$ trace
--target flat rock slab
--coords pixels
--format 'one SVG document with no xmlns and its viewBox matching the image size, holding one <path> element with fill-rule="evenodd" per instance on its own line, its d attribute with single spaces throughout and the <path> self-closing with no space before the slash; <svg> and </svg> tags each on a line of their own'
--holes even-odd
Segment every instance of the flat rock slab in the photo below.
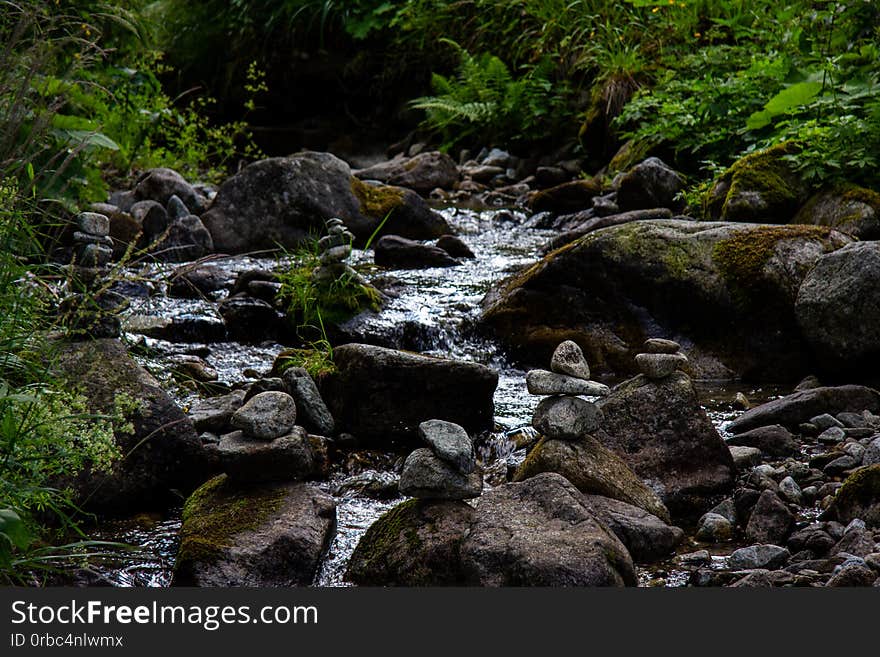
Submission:
<svg viewBox="0 0 880 657">
<path fill-rule="evenodd" d="M 562 374 L 544 370 L 532 370 L 527 373 L 526 380 L 528 392 L 534 395 L 572 395 L 605 396 L 611 391 L 606 385 L 593 381 L 589 381 Z"/>
</svg>

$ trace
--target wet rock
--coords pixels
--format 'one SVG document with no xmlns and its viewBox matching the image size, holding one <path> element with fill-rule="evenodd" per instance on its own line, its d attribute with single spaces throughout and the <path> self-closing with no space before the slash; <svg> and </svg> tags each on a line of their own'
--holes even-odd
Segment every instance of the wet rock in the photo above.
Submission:
<svg viewBox="0 0 880 657">
<path fill-rule="evenodd" d="M 817 440 L 820 444 L 831 445 L 843 442 L 846 437 L 846 433 L 841 427 L 833 426 L 821 432 L 817 438 Z"/>
<path fill-rule="evenodd" d="M 567 340 L 560 343 L 553 353 L 550 364 L 551 372 L 589 381 L 590 379 L 590 369 L 581 349 L 575 342 Z"/>
<path fill-rule="evenodd" d="M 430 151 L 410 158 L 400 157 L 373 166 L 366 169 L 355 170 L 353 174 L 362 180 L 376 180 L 385 184 L 408 188 L 425 195 L 437 188 L 450 190 L 459 178 L 458 168 L 453 160 L 446 154 L 436 151 Z"/>
<path fill-rule="evenodd" d="M 808 550 L 815 556 L 820 557 L 826 555 L 832 548 L 835 544 L 835 539 L 827 532 L 823 523 L 814 523 L 792 534 L 787 541 L 787 545 L 792 553 L 796 553 L 802 550 Z"/>
<path fill-rule="evenodd" d="M 476 465 L 473 443 L 465 430 L 457 424 L 440 420 L 428 420 L 419 425 L 418 432 L 423 441 L 429 445 L 435 456 L 450 464 L 459 472 L 463 474 L 470 474 L 474 472 Z"/>
<path fill-rule="evenodd" d="M 762 451 L 758 448 L 738 446 L 731 446 L 729 450 L 735 466 L 739 470 L 746 470 L 760 463 L 762 459 Z"/>
<path fill-rule="evenodd" d="M 778 490 L 781 498 L 787 502 L 800 506 L 803 502 L 803 493 L 800 487 L 792 477 L 788 476 L 779 482 Z"/>
<path fill-rule="evenodd" d="M 388 500 L 398 497 L 399 493 L 398 486 L 399 478 L 390 472 L 368 471 L 347 478 L 334 489 L 333 493 L 334 497 L 342 497 L 361 496 L 378 500 Z"/>
<path fill-rule="evenodd" d="M 624 502 L 642 509 L 666 522 L 670 519 L 669 512 L 657 495 L 636 476 L 619 456 L 604 447 L 591 436 L 584 436 L 578 441 L 542 439 L 532 450 L 515 475 L 514 481 L 524 481 L 548 472 L 561 475 L 583 493 L 599 495 Z"/>
<path fill-rule="evenodd" d="M 443 235 L 436 241 L 436 246 L 441 249 L 454 258 L 472 259 L 476 257 L 474 253 L 462 239 L 453 235 Z"/>
<path fill-rule="evenodd" d="M 804 280 L 798 292 L 795 310 L 799 324 L 823 366 L 839 376 L 841 371 L 875 374 L 880 361 L 880 242 L 858 242 L 821 257 Z"/>
<path fill-rule="evenodd" d="M 775 570 L 784 567 L 790 558 L 790 553 L 786 548 L 770 544 L 761 544 L 741 548 L 735 551 L 730 555 L 728 563 L 729 567 L 736 570 L 759 569 Z"/>
<path fill-rule="evenodd" d="M 335 217 L 341 218 L 360 241 L 366 241 L 390 212 L 388 224 L 398 234 L 411 239 L 433 239 L 451 231 L 441 216 L 432 211 L 415 192 L 395 187 L 369 185 L 352 176 L 349 166 L 329 153 L 303 152 L 292 156 L 262 160 L 249 165 L 222 184 L 209 210 L 201 219 L 210 232 L 217 250 L 227 253 L 239 253 L 261 249 L 294 248 L 308 239 L 310 234 L 322 231 L 326 220 Z"/>
<path fill-rule="evenodd" d="M 238 431 L 222 436 L 216 448 L 220 467 L 229 477 L 231 481 L 243 483 L 257 483 L 277 481 L 298 481 L 326 476 L 328 463 L 326 448 L 322 439 L 318 437 L 311 437 L 301 428 L 297 427 L 289 434 L 270 440 L 255 440 Z"/>
<path fill-rule="evenodd" d="M 225 395 L 197 400 L 190 408 L 188 414 L 198 432 L 224 433 L 230 426 L 232 414 L 242 406 L 245 394 L 243 390 L 235 390 Z"/>
<path fill-rule="evenodd" d="M 872 465 L 861 468 L 849 476 L 838 491 L 831 508 L 827 512 L 827 517 L 846 523 L 858 518 L 864 521 L 868 527 L 880 527 L 880 465 Z"/>
<path fill-rule="evenodd" d="M 338 371 L 321 379 L 319 386 L 336 422 L 336 431 L 353 433 L 363 441 L 385 444 L 402 441 L 410 445 L 418 444 L 417 430 L 420 423 L 437 417 L 461 425 L 471 436 L 490 429 L 494 421 L 494 393 L 498 380 L 496 372 L 484 366 L 361 344 L 348 344 L 334 348 L 334 362 Z"/>
<path fill-rule="evenodd" d="M 218 372 L 205 361 L 197 356 L 189 355 L 176 355 L 171 360 L 171 373 L 176 378 L 183 381 L 191 381 L 199 383 L 217 381 L 219 377 Z"/>
<path fill-rule="evenodd" d="M 144 200 L 133 204 L 129 212 L 132 218 L 136 221 L 146 238 L 151 241 L 158 237 L 168 228 L 169 220 L 167 213 L 163 205 L 153 200 Z"/>
<path fill-rule="evenodd" d="M 849 563 L 841 566 L 840 570 L 836 571 L 828 581 L 826 586 L 831 588 L 840 587 L 867 587 L 872 586 L 877 578 L 877 574 L 870 568 L 863 564 L 857 563 Z"/>
<path fill-rule="evenodd" d="M 543 190 L 532 195 L 529 199 L 529 204 L 534 213 L 547 211 L 559 214 L 573 213 L 590 208 L 594 197 L 602 192 L 601 183 L 596 179 L 591 178 L 571 181 Z"/>
<path fill-rule="evenodd" d="M 685 186 L 684 179 L 657 157 L 650 157 L 635 166 L 620 177 L 617 183 L 617 203 L 621 210 L 627 211 L 663 207 L 682 209 L 683 203 L 676 198 Z"/>
<path fill-rule="evenodd" d="M 208 476 L 211 465 L 191 421 L 164 391 L 156 380 L 130 357 L 124 345 L 115 339 L 95 339 L 86 341 L 58 344 L 58 365 L 60 373 L 69 381 L 71 388 L 81 389 L 92 412 L 109 415 L 115 414 L 117 401 L 129 397 L 138 407 L 126 413 L 133 426 L 133 433 L 119 432 L 114 436 L 121 453 L 127 455 L 115 464 L 111 474 L 84 472 L 73 481 L 64 481 L 73 488 L 75 499 L 88 510 L 109 514 L 123 514 L 163 507 L 177 498 L 173 490 L 190 491 Z"/>
<path fill-rule="evenodd" d="M 336 517 L 335 504 L 330 496 L 314 487 L 301 483 L 265 484 L 254 486 L 239 486 L 232 483 L 224 474 L 207 482 L 188 499 L 184 507 L 180 547 L 175 565 L 173 584 L 179 586 L 222 587 L 236 586 L 267 587 L 307 586 L 312 583 L 320 561 L 334 534 Z"/>
<path fill-rule="evenodd" d="M 166 206 L 166 212 L 170 221 L 173 221 L 184 218 L 192 214 L 190 210 L 182 200 L 176 195 L 172 195 L 169 199 Z"/>
<path fill-rule="evenodd" d="M 167 231 L 167 236 L 155 243 L 153 250 L 154 255 L 163 261 L 176 262 L 195 260 L 213 252 L 214 246 L 212 236 L 199 217 L 190 215 L 180 219 L 174 220 Z"/>
<path fill-rule="evenodd" d="M 873 552 L 876 544 L 870 531 L 868 531 L 862 521 L 857 519 L 852 522 L 862 523 L 860 527 L 846 531 L 843 536 L 830 550 L 831 555 L 845 554 L 860 557 L 864 557 Z"/>
<path fill-rule="evenodd" d="M 479 497 L 483 486 L 482 476 L 478 473 L 463 474 L 445 461 L 434 455 L 431 449 L 419 448 L 412 452 L 405 461 L 399 484 L 400 494 L 422 499 L 441 500 L 461 500 Z"/>
<path fill-rule="evenodd" d="M 258 342 L 276 336 L 280 329 L 281 317 L 273 306 L 259 299 L 243 295 L 226 298 L 218 307 L 218 312 L 222 316 L 229 335 L 244 342 Z"/>
<path fill-rule="evenodd" d="M 294 400 L 297 408 L 297 417 L 304 427 L 324 436 L 332 435 L 335 429 L 335 422 L 320 393 L 313 379 L 304 368 L 296 367 L 289 367 L 282 373 L 282 379 L 286 390 Z"/>
<path fill-rule="evenodd" d="M 260 440 L 271 440 L 288 434 L 294 427 L 297 416 L 296 404 L 291 396 L 283 392 L 262 392 L 250 399 L 231 416 L 231 425 L 245 432 L 247 436 Z"/>
<path fill-rule="evenodd" d="M 665 379 L 651 382 L 640 376 L 620 384 L 610 395 L 598 403 L 606 418 L 602 430 L 597 436 L 605 446 L 619 453 L 636 474 L 658 493 L 674 518 L 696 518 L 706 511 L 710 498 L 732 489 L 735 467 L 729 450 L 700 404 L 696 390 L 687 375 L 677 372 Z"/>
<path fill-rule="evenodd" d="M 845 474 L 861 465 L 861 460 L 849 455 L 843 455 L 833 460 L 823 468 L 823 472 L 830 477 L 837 477 Z"/>
<path fill-rule="evenodd" d="M 624 544 L 635 561 L 642 562 L 655 561 L 669 556 L 684 539 L 684 532 L 677 527 L 670 526 L 654 515 L 643 509 L 621 501 L 597 495 L 583 495 L 583 501 L 593 514 L 608 526 L 618 539 Z"/>
<path fill-rule="evenodd" d="M 727 440 L 728 445 L 757 448 L 769 456 L 788 456 L 798 454 L 800 446 L 794 435 L 782 426 L 777 424 L 753 429 L 736 435 Z"/>
<path fill-rule="evenodd" d="M 569 376 L 544 370 L 532 370 L 527 373 L 526 381 L 528 392 L 534 395 L 572 395 L 605 396 L 611 391 L 606 385 L 593 381 L 587 381 Z"/>
<path fill-rule="evenodd" d="M 385 235 L 374 244 L 374 262 L 379 266 L 400 269 L 413 269 L 456 266 L 460 264 L 445 251 L 435 246 L 424 244 L 395 235 Z"/>
<path fill-rule="evenodd" d="M 784 544 L 793 529 L 794 517 L 785 505 L 773 491 L 765 490 L 760 496 L 752 512 L 746 528 L 746 538 L 756 543 Z"/>
<path fill-rule="evenodd" d="M 488 492 L 480 499 L 471 529 L 462 544 L 461 553 L 462 566 L 469 576 L 470 583 L 482 586 L 635 586 L 636 578 L 633 563 L 625 547 L 590 510 L 581 493 L 562 477 L 552 474 L 543 474 L 524 482 L 502 485 Z"/>
<path fill-rule="evenodd" d="M 733 535 L 733 525 L 729 519 L 719 514 L 710 512 L 703 515 L 699 521 L 696 536 L 696 540 L 709 543 L 719 543 L 729 541 Z"/>
<path fill-rule="evenodd" d="M 596 405 L 577 397 L 561 396 L 553 396 L 542 400 L 535 410 L 532 421 L 532 425 L 542 436 L 563 440 L 576 440 L 588 434 L 592 433 L 600 427 L 603 419 L 602 412 Z"/>
<path fill-rule="evenodd" d="M 188 265 L 179 268 L 173 272 L 169 278 L 168 287 L 168 295 L 183 298 L 209 298 L 216 293 L 226 288 L 230 283 L 228 274 L 223 268 L 213 264 L 195 267 Z"/>
<path fill-rule="evenodd" d="M 816 427 L 817 431 L 822 432 L 830 428 L 843 428 L 844 425 L 835 417 L 828 413 L 824 413 L 810 419 L 809 423 Z"/>
<path fill-rule="evenodd" d="M 471 506 L 461 501 L 442 502 L 436 501 L 408 500 L 390 510 L 373 523 L 360 540 L 349 562 L 346 578 L 360 586 L 452 586 L 470 583 L 461 565 L 461 546 L 472 523 L 475 512 Z"/>
<path fill-rule="evenodd" d="M 779 424 L 791 428 L 796 428 L 800 424 L 824 413 L 835 414 L 845 411 L 860 412 L 867 409 L 873 412 L 880 412 L 880 392 L 867 387 L 855 385 L 846 385 L 835 387 L 821 387 L 797 392 L 754 408 L 746 412 L 732 422 L 728 427 L 729 432 L 739 434 L 757 427 Z"/>
<path fill-rule="evenodd" d="M 192 186 L 176 171 L 166 168 L 150 169 L 141 177 L 133 191 L 135 201 L 153 200 L 165 207 L 168 203 L 170 198 L 175 195 L 184 202 L 191 212 L 199 214 L 205 211 L 205 199 L 198 194 Z"/>
</svg>

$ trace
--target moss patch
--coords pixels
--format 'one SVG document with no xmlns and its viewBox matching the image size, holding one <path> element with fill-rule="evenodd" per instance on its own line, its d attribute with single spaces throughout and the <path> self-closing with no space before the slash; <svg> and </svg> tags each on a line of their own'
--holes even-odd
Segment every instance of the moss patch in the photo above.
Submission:
<svg viewBox="0 0 880 657">
<path fill-rule="evenodd" d="M 382 219 L 403 204 L 404 189 L 392 186 L 371 186 L 352 175 L 350 182 L 351 190 L 359 202 L 361 214 L 376 219 Z"/>
<path fill-rule="evenodd" d="M 225 474 L 211 479 L 194 492 L 185 503 L 182 516 L 181 542 L 177 564 L 191 564 L 197 562 L 213 562 L 233 545 L 233 538 L 240 533 L 256 529 L 262 525 L 280 509 L 287 496 L 287 489 L 283 486 L 241 487 L 231 484 Z"/>
<path fill-rule="evenodd" d="M 846 513 L 860 508 L 864 508 L 880 504 L 880 464 L 861 468 L 849 476 L 839 490 L 834 502 L 835 508 Z"/>
<path fill-rule="evenodd" d="M 422 542 L 413 521 L 419 514 L 421 510 L 421 502 L 416 499 L 410 499 L 396 506 L 384 514 L 370 526 L 356 547 L 357 559 L 365 566 L 365 570 L 372 571 L 383 565 L 389 556 L 398 552 L 398 541 L 403 537 L 411 551 L 416 552 L 420 549 Z"/>
</svg>

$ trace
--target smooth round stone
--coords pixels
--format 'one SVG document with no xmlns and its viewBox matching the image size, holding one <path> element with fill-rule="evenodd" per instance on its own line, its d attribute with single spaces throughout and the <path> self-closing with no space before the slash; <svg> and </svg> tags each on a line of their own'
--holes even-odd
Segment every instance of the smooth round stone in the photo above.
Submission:
<svg viewBox="0 0 880 657">
<path fill-rule="evenodd" d="M 682 354 L 642 353 L 636 355 L 635 360 L 637 367 L 641 373 L 650 379 L 661 379 L 669 376 L 688 362 L 687 357 Z"/>
<path fill-rule="evenodd" d="M 101 237 L 108 236 L 110 228 L 110 220 L 106 215 L 94 212 L 82 212 L 77 217 L 77 223 L 79 230 L 85 233 Z"/>
<path fill-rule="evenodd" d="M 527 389 L 529 393 L 535 395 L 572 395 L 607 396 L 610 392 L 609 386 L 593 381 L 588 381 L 544 370 L 530 370 L 526 376 Z"/>
<path fill-rule="evenodd" d="M 473 443 L 464 428 L 455 423 L 433 419 L 421 423 L 418 430 L 420 437 L 429 445 L 436 456 L 453 466 L 461 473 L 468 474 L 474 472 L 476 465 Z"/>
<path fill-rule="evenodd" d="M 399 492 L 403 495 L 424 499 L 455 500 L 476 498 L 481 494 L 483 483 L 482 476 L 477 472 L 466 474 L 457 471 L 445 461 L 439 458 L 429 448 L 419 448 L 411 453 L 404 464 L 399 483 Z"/>
<path fill-rule="evenodd" d="M 344 245 L 332 247 L 320 254 L 320 262 L 323 264 L 331 264 L 340 262 L 346 259 L 350 256 L 352 249 L 351 244 L 347 245 Z"/>
<path fill-rule="evenodd" d="M 733 525 L 728 518 L 716 513 L 709 512 L 700 517 L 696 538 L 699 541 L 709 543 L 718 543 L 726 541 L 733 537 Z"/>
<path fill-rule="evenodd" d="M 558 345 L 553 354 L 551 359 L 550 370 L 555 373 L 566 375 L 585 380 L 590 380 L 590 370 L 582 351 L 580 347 L 573 341 L 567 340 Z"/>
<path fill-rule="evenodd" d="M 232 426 L 243 431 L 250 437 L 261 440 L 271 440 L 288 434 L 294 428 L 297 413 L 294 399 L 286 393 L 277 391 L 268 391 L 257 394 L 249 400 L 232 415 L 231 422 Z"/>
<path fill-rule="evenodd" d="M 646 353 L 655 354 L 675 354 L 679 352 L 681 348 L 677 342 L 671 340 L 659 338 L 651 338 L 646 340 L 643 346 Z"/>
<path fill-rule="evenodd" d="M 578 397 L 562 396 L 553 396 L 545 399 L 540 402 L 533 415 L 532 426 L 543 436 L 550 438 L 565 440 L 576 440 L 597 430 L 601 425 L 604 419 L 602 412 L 596 405 Z"/>
<path fill-rule="evenodd" d="M 178 219 L 182 219 L 192 214 L 183 201 L 176 195 L 172 195 L 167 202 L 166 211 L 168 218 L 172 221 Z"/>
</svg>

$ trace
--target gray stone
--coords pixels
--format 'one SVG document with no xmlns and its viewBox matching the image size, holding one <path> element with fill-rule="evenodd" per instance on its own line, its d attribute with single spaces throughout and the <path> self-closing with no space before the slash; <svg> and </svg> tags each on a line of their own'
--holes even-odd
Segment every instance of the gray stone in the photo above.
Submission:
<svg viewBox="0 0 880 657">
<path fill-rule="evenodd" d="M 747 539 L 756 543 L 768 543 L 779 544 L 784 543 L 791 532 L 794 524 L 794 517 L 785 505 L 773 491 L 765 490 L 760 496 L 753 510 L 746 528 L 746 535 Z"/>
<path fill-rule="evenodd" d="M 820 415 L 810 418 L 809 422 L 814 425 L 821 432 L 833 427 L 838 427 L 843 428 L 843 423 L 835 417 L 829 413 L 825 413 Z"/>
<path fill-rule="evenodd" d="M 617 198 L 620 209 L 625 211 L 661 207 L 679 208 L 682 204 L 677 197 L 679 192 L 683 190 L 685 185 L 684 179 L 657 157 L 650 157 L 641 162 L 620 177 L 617 186 Z"/>
<path fill-rule="evenodd" d="M 855 469 L 861 465 L 861 460 L 847 454 L 834 459 L 823 468 L 823 472 L 830 477 L 835 477 L 843 475 L 851 470 Z"/>
<path fill-rule="evenodd" d="M 294 427 L 297 415 L 296 405 L 293 398 L 285 392 L 262 392 L 253 397 L 233 414 L 231 420 L 232 426 L 242 430 L 249 436 L 261 440 L 271 440 L 288 434 Z"/>
<path fill-rule="evenodd" d="M 766 569 L 773 570 L 785 567 L 790 557 L 790 553 L 786 548 L 770 544 L 759 544 L 738 549 L 729 556 L 728 566 L 732 569 L 738 570 L 755 569 Z"/>
<path fill-rule="evenodd" d="M 532 421 L 532 425 L 541 435 L 551 438 L 566 440 L 576 440 L 595 431 L 601 426 L 603 418 L 602 411 L 594 404 L 578 397 L 564 396 L 552 396 L 541 401 L 535 410 Z"/>
<path fill-rule="evenodd" d="M 78 245 L 91 244 L 97 244 L 113 248 L 113 241 L 110 237 L 94 235 L 79 231 L 75 231 L 73 234 L 73 242 Z"/>
<path fill-rule="evenodd" d="M 569 376 L 544 370 L 532 370 L 527 373 L 526 380 L 528 392 L 534 395 L 572 395 L 605 396 L 610 394 L 610 389 L 606 385 L 593 381 L 586 381 Z"/>
<path fill-rule="evenodd" d="M 826 587 L 871 587 L 877 578 L 876 573 L 866 565 L 855 562 L 851 562 L 844 565 L 836 572 L 832 576 L 828 581 Z"/>
<path fill-rule="evenodd" d="M 877 437 L 872 439 L 865 451 L 862 461 L 862 464 L 866 466 L 871 465 L 880 464 L 880 434 Z"/>
<path fill-rule="evenodd" d="M 166 206 L 172 196 L 177 195 L 192 213 L 198 214 L 205 211 L 204 200 L 180 174 L 173 170 L 165 168 L 158 168 L 147 171 L 139 180 L 134 190 L 134 196 L 137 201 L 152 200 Z"/>
<path fill-rule="evenodd" d="M 351 255 L 352 249 L 351 244 L 345 244 L 343 245 L 330 247 L 321 253 L 319 257 L 320 263 L 326 265 L 344 261 Z"/>
<path fill-rule="evenodd" d="M 463 474 L 457 471 L 445 461 L 441 460 L 429 448 L 419 448 L 412 452 L 405 461 L 399 484 L 400 494 L 421 499 L 446 500 L 459 500 L 480 497 L 483 483 L 480 473 Z"/>
<path fill-rule="evenodd" d="M 85 244 L 79 251 L 76 263 L 81 266 L 88 267 L 102 267 L 108 264 L 112 260 L 113 254 L 113 250 L 106 246 L 98 244 Z"/>
<path fill-rule="evenodd" d="M 297 416 L 302 425 L 320 435 L 328 436 L 333 434 L 335 427 L 334 420 L 321 395 L 313 379 L 304 368 L 290 367 L 283 372 L 282 379 L 288 392 L 294 399 L 297 410 Z"/>
<path fill-rule="evenodd" d="M 683 368 L 688 362 L 687 357 L 681 353 L 672 354 L 656 353 L 638 353 L 635 358 L 636 365 L 639 371 L 650 379 L 662 379 L 668 377 L 677 370 Z"/>
<path fill-rule="evenodd" d="M 166 205 L 166 214 L 171 222 L 178 220 L 193 214 L 184 202 L 176 194 L 172 194 L 169 198 Z"/>
<path fill-rule="evenodd" d="M 584 380 L 590 380 L 590 369 L 581 349 L 576 343 L 570 340 L 566 340 L 558 345 L 554 351 L 551 359 L 550 368 L 552 372 Z"/>
<path fill-rule="evenodd" d="M 679 352 L 681 348 L 678 342 L 661 338 L 650 338 L 644 342 L 643 348 L 645 353 L 654 354 L 675 354 Z"/>
<path fill-rule="evenodd" d="M 369 470 L 347 478 L 334 488 L 333 493 L 334 497 L 365 497 L 380 500 L 386 500 L 398 497 L 399 493 L 398 487 L 399 477 L 389 472 Z"/>
<path fill-rule="evenodd" d="M 760 427 L 735 435 L 727 440 L 728 445 L 751 447 L 757 448 L 769 456 L 789 456 L 797 454 L 800 446 L 794 435 L 781 425 L 773 425 L 765 427 Z"/>
<path fill-rule="evenodd" d="M 310 438 L 303 428 L 297 428 L 291 433 L 270 441 L 249 439 L 241 430 L 222 436 L 216 448 L 221 468 L 232 480 L 244 483 L 254 483 L 276 481 L 296 481 L 319 477 L 327 473 L 327 459 L 326 448 L 319 437 Z"/>
<path fill-rule="evenodd" d="M 696 540 L 709 543 L 718 543 L 727 541 L 731 539 L 733 535 L 733 525 L 729 519 L 719 514 L 710 512 L 705 514 L 700 518 L 696 535 Z"/>
<path fill-rule="evenodd" d="M 856 518 L 862 519 L 868 527 L 875 528 L 880 527 L 880 465 L 871 465 L 860 468 L 848 476 L 836 494 L 832 507 L 827 511 L 828 518 L 836 518 L 839 522 L 848 523 Z"/>
<path fill-rule="evenodd" d="M 778 488 L 780 496 L 786 501 L 801 506 L 803 501 L 803 493 L 800 487 L 797 483 L 791 476 L 786 476 L 779 484 Z"/>
<path fill-rule="evenodd" d="M 420 423 L 419 428 L 419 435 L 426 442 L 437 457 L 450 464 L 463 474 L 472 474 L 476 468 L 476 461 L 473 443 L 464 428 L 454 423 L 435 419 Z"/>
<path fill-rule="evenodd" d="M 731 456 L 737 469 L 741 470 L 745 470 L 760 463 L 762 457 L 762 453 L 760 449 L 752 447 L 738 446 L 731 446 L 729 449 Z"/>
<path fill-rule="evenodd" d="M 103 237 L 109 235 L 110 229 L 110 222 L 109 217 L 104 214 L 93 212 L 81 212 L 77 217 L 77 225 L 82 232 L 92 235 Z"/>
<path fill-rule="evenodd" d="M 199 400 L 193 403 L 189 410 L 188 414 L 196 429 L 201 432 L 207 431 L 220 434 L 225 432 L 230 425 L 231 417 L 244 403 L 245 392 L 241 390 L 235 390 L 228 394 Z"/>
<path fill-rule="evenodd" d="M 462 239 L 453 235 L 443 235 L 436 242 L 437 247 L 445 251 L 454 258 L 473 259 L 476 257 L 474 253 Z"/>
<path fill-rule="evenodd" d="M 869 426 L 867 420 L 863 414 L 851 412 L 842 412 L 837 415 L 838 422 L 839 420 L 845 428 L 866 428 Z"/>
<path fill-rule="evenodd" d="M 434 151 L 419 154 L 411 158 L 399 157 L 373 166 L 366 169 L 355 170 L 354 174 L 362 180 L 375 180 L 390 185 L 395 185 L 407 188 L 423 194 L 427 194 L 436 188 L 445 189 L 450 189 L 459 178 L 459 171 L 455 163 L 448 155 Z"/>
<path fill-rule="evenodd" d="M 834 444 L 842 442 L 846 437 L 845 430 L 837 426 L 833 426 L 821 432 L 817 438 L 818 442 L 825 444 Z"/>
<path fill-rule="evenodd" d="M 375 264 L 382 267 L 401 269 L 413 269 L 456 266 L 462 264 L 439 247 L 422 243 L 396 235 L 385 235 L 375 242 L 373 249 Z"/>
<path fill-rule="evenodd" d="M 713 507 L 709 512 L 720 515 L 727 519 L 731 524 L 736 525 L 738 520 L 737 510 L 733 498 L 726 498 Z"/>
</svg>

